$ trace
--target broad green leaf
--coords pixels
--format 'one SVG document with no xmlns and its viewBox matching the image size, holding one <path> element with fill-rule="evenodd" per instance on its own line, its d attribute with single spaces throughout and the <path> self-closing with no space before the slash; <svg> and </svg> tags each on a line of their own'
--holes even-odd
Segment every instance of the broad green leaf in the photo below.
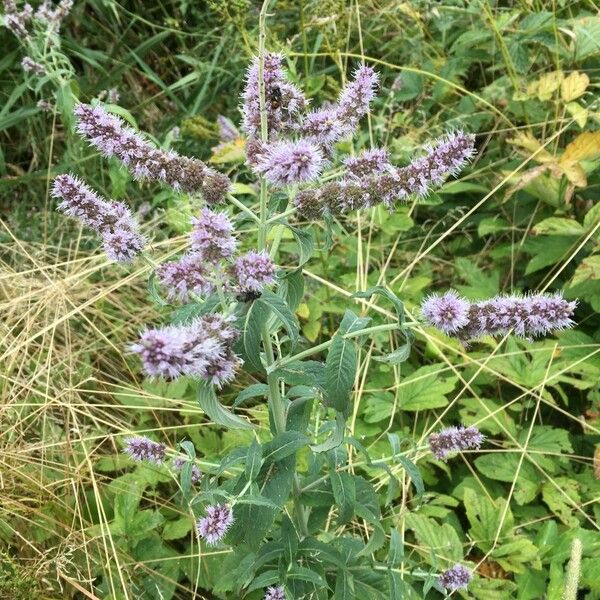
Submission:
<svg viewBox="0 0 600 600">
<path fill-rule="evenodd" d="M 413 531 L 419 543 L 419 549 L 427 561 L 432 552 L 436 557 L 446 559 L 451 562 L 458 562 L 462 560 L 463 556 L 463 552 L 462 543 L 455 529 L 447 523 L 440 524 L 433 519 L 423 516 L 418 513 L 410 513 L 406 515 L 406 526 Z"/>
<path fill-rule="evenodd" d="M 164 525 L 162 535 L 162 539 L 167 540 L 172 540 L 179 539 L 187 535 L 192 529 L 194 524 L 192 519 L 188 516 L 171 521 L 167 521 Z"/>
<path fill-rule="evenodd" d="M 547 481 L 542 486 L 542 496 L 543 500 L 548 506 L 552 513 L 557 516 L 560 521 L 572 529 L 579 524 L 578 512 L 576 506 L 580 506 L 581 500 L 578 481 L 563 476 L 553 478 L 553 482 Z"/>
<path fill-rule="evenodd" d="M 453 375 L 447 376 L 442 374 L 443 365 L 423 366 L 400 382 L 398 407 L 405 411 L 412 411 L 443 407 L 448 404 L 447 394 L 453 391 L 457 381 L 457 377 Z"/>
<path fill-rule="evenodd" d="M 303 229 L 289 225 L 286 226 L 291 230 L 298 245 L 299 251 L 299 266 L 303 266 L 312 256 L 314 254 L 315 244 L 315 239 L 313 230 L 310 228 Z"/>
<path fill-rule="evenodd" d="M 239 406 L 248 400 L 253 398 L 260 397 L 265 397 L 268 393 L 268 389 L 269 389 L 267 384 L 257 383 L 249 386 L 245 389 L 240 392 L 236 398 L 233 404 L 234 408 Z"/>
<path fill-rule="evenodd" d="M 266 322 L 268 317 L 268 310 L 260 302 L 252 302 L 243 318 L 241 325 L 241 339 L 239 345 L 240 349 L 239 353 L 242 357 L 244 361 L 244 368 L 248 371 L 264 372 L 264 367 L 261 360 L 260 349 L 261 351 L 261 334 L 263 326 Z"/>
<path fill-rule="evenodd" d="M 540 479 L 538 472 L 534 466 L 525 459 L 521 461 L 521 457 L 520 453 L 514 453 L 492 453 L 481 456 L 475 460 L 475 464 L 478 470 L 485 476 L 495 480 L 511 483 L 516 480 L 514 492 L 514 498 L 517 503 L 521 505 L 533 501 L 539 491 Z"/>
</svg>

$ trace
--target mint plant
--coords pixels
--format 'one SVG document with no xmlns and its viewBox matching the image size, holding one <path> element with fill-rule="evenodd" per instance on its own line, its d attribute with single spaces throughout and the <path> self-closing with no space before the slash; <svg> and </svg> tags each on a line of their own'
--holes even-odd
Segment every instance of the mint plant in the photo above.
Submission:
<svg viewBox="0 0 600 600">
<path fill-rule="evenodd" d="M 57 176 L 52 189 L 62 211 L 97 231 L 109 258 L 122 263 L 146 259 L 155 271 L 149 283 L 152 295 L 171 310 L 171 322 L 144 330 L 129 349 L 138 356 L 145 376 L 173 381 L 186 376 L 196 385 L 198 402 L 212 421 L 224 427 L 256 430 L 256 426 L 219 402 L 220 389 L 233 381 L 253 381 L 238 396 L 239 401 L 265 398 L 269 409 L 269 439 L 236 448 L 215 465 L 201 465 L 195 454 L 203 451 L 184 439 L 177 448 L 167 448 L 164 441 L 135 436 L 125 441 L 125 451 L 132 460 L 162 465 L 179 479 L 181 508 L 195 516 L 198 545 L 230 551 L 223 586 L 230 598 L 263 596 L 266 600 L 424 597 L 432 588 L 445 595 L 468 587 L 474 575 L 471 563 L 459 555 L 426 572 L 405 554 L 401 536 L 381 510 L 391 505 L 403 477 L 415 488 L 406 510 L 417 509 L 425 491 L 418 461 L 430 453 L 442 461 L 455 452 L 477 451 L 484 440 L 477 427 L 450 427 L 431 435 L 425 448 L 409 441 L 403 447 L 391 436 L 394 469 L 384 461 L 373 461 L 358 439 L 347 434 L 361 343 L 379 332 L 396 332 L 405 343 L 377 360 L 399 366 L 410 355 L 415 321 L 408 319 L 401 299 L 385 286 L 372 287 L 354 294 L 356 298 L 382 297 L 396 312 L 386 323 L 372 324 L 372 317 L 347 308 L 332 338 L 312 347 L 301 337 L 295 312 L 304 292 L 302 268 L 316 247 L 311 221 L 319 220 L 327 230 L 340 215 L 382 204 L 391 211 L 396 203 L 423 196 L 462 168 L 475 152 L 475 136 L 460 131 L 448 132 L 406 166 L 393 165 L 385 148 L 372 148 L 355 155 L 339 156 L 338 142 L 352 137 L 369 111 L 378 83 L 378 74 L 365 63 L 359 66 L 334 105 L 315 109 L 286 75 L 283 55 L 265 52 L 263 25 L 259 53 L 248 69 L 242 101 L 242 129 L 246 135 L 246 164 L 259 186 L 259 209 L 257 214 L 234 195 L 230 178 L 197 159 L 160 149 L 99 102 L 75 106 L 76 130 L 105 156 L 118 158 L 137 179 L 158 181 L 197 200 L 198 209 L 189 238 L 189 250 L 176 260 L 155 265 L 150 242 L 125 204 L 103 199 L 73 174 Z M 422 307 L 424 321 L 467 344 L 485 335 L 537 336 L 572 326 L 575 304 L 556 294 L 498 297 L 471 304 L 453 292 L 427 298 Z M 390 483 L 386 499 L 354 468 L 359 464 L 380 470 Z M 298 261 L 281 265 L 279 250 L 286 228 L 295 236 Z M 326 522 L 336 522 L 335 534 L 324 533 Z M 361 462 L 349 462 L 350 450 Z"/>
</svg>

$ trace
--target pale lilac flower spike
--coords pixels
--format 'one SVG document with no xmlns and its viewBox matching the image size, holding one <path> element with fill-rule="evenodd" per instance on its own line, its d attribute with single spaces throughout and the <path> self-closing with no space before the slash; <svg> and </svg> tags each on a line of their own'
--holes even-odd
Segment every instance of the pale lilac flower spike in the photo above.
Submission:
<svg viewBox="0 0 600 600">
<path fill-rule="evenodd" d="M 264 597 L 264 600 L 286 600 L 285 595 L 285 591 L 283 586 L 273 586 L 268 588 Z"/>
<path fill-rule="evenodd" d="M 507 334 L 511 331 L 522 337 L 535 337 L 574 326 L 572 318 L 577 302 L 565 300 L 560 294 L 538 294 L 527 296 L 498 296 L 485 301 L 471 303 L 460 297 L 454 292 L 449 292 L 440 297 L 431 297 L 425 300 L 422 306 L 423 316 L 429 323 L 449 335 L 466 341 L 488 335 L 494 336 Z"/>
<path fill-rule="evenodd" d="M 440 460 L 446 460 L 450 453 L 471 449 L 479 449 L 484 440 L 484 436 L 480 432 L 476 426 L 462 427 L 451 427 L 444 429 L 437 433 L 431 434 L 429 438 L 429 443 L 432 453 Z"/>
<path fill-rule="evenodd" d="M 233 345 L 239 334 L 230 324 L 230 319 L 218 314 L 209 314 L 198 318 L 189 324 L 177 326 L 173 325 L 146 331 L 141 334 L 139 342 L 131 346 L 131 350 L 140 356 L 146 376 L 160 377 L 172 380 L 184 375 L 199 378 L 216 385 L 220 386 L 232 379 L 241 362 L 233 351 Z"/>
<path fill-rule="evenodd" d="M 192 250 L 197 253 L 206 261 L 214 264 L 224 259 L 230 258 L 234 253 L 237 245 L 237 241 L 233 235 L 234 228 L 232 223 L 228 216 L 224 213 L 212 211 L 205 207 L 201 212 L 199 217 L 192 219 L 193 230 L 190 234 L 190 238 Z"/>
<path fill-rule="evenodd" d="M 343 163 L 347 169 L 350 176 L 360 179 L 372 174 L 383 173 L 392 168 L 389 161 L 389 156 L 387 150 L 380 148 L 375 148 L 367 150 L 356 156 L 346 158 Z"/>
<path fill-rule="evenodd" d="M 236 285 L 237 291 L 241 293 L 260 293 L 265 286 L 270 285 L 275 282 L 275 265 L 267 253 L 262 252 L 251 251 L 237 258 L 231 269 Z"/>
<path fill-rule="evenodd" d="M 467 325 L 469 321 L 469 317 L 470 303 L 461 297 L 454 291 L 450 290 L 442 296 L 429 296 L 423 303 L 421 309 L 424 318 L 430 323 L 445 333 L 450 334 Z"/>
<path fill-rule="evenodd" d="M 471 570 L 464 566 L 459 564 L 456 564 L 442 573 L 438 578 L 438 583 L 445 589 L 451 592 L 461 589 L 466 589 L 473 577 L 473 574 Z"/>
<path fill-rule="evenodd" d="M 139 462 L 146 461 L 160 464 L 164 461 L 166 448 L 165 444 L 155 442 L 144 436 L 132 437 L 124 440 L 125 444 L 124 452 L 132 459 Z"/>
<path fill-rule="evenodd" d="M 67 215 L 78 219 L 85 225 L 93 229 L 102 236 L 104 250 L 110 259 L 120 262 L 129 262 L 144 249 L 145 239 L 139 232 L 139 227 L 132 213 L 124 203 L 108 201 L 91 190 L 84 182 L 69 174 L 61 174 L 54 179 L 52 190 L 53 197 L 61 200 L 57 208 Z"/>
<path fill-rule="evenodd" d="M 223 202 L 231 184 L 228 178 L 197 159 L 182 156 L 173 151 L 166 151 L 156 148 L 133 129 L 125 124 L 122 119 L 109 113 L 103 107 L 80 104 L 75 107 L 74 112 L 77 119 L 77 131 L 107 157 L 116 156 L 127 166 L 136 178 L 147 179 L 164 182 L 175 189 L 191 193 L 200 191 L 208 204 Z"/>
<path fill-rule="evenodd" d="M 231 507 L 227 504 L 211 505 L 206 508 L 206 516 L 197 521 L 197 529 L 198 535 L 206 541 L 210 545 L 214 545 L 224 537 L 234 520 Z"/>
<path fill-rule="evenodd" d="M 36 75 L 45 75 L 46 71 L 45 67 L 41 64 L 35 61 L 28 56 L 25 56 L 21 62 L 22 69 L 26 72 L 32 73 Z"/>
<path fill-rule="evenodd" d="M 318 177 L 323 166 L 323 156 L 321 151 L 318 147 L 303 139 L 295 141 L 285 141 L 275 142 L 265 147 L 265 151 L 260 156 L 256 170 L 266 178 L 268 182 L 277 187 L 283 187 L 291 184 L 312 181 Z"/>
<path fill-rule="evenodd" d="M 377 170 L 369 172 L 361 171 L 361 177 L 352 172 L 353 161 L 349 160 L 351 169 L 349 175 L 338 180 L 329 182 L 318 188 L 302 190 L 295 198 L 293 202 L 300 214 L 308 218 L 316 218 L 324 214 L 339 214 L 349 211 L 372 207 L 381 202 L 390 209 L 395 202 L 412 197 L 419 197 L 428 193 L 432 186 L 441 184 L 446 177 L 457 173 L 473 154 L 475 139 L 473 135 L 455 132 L 436 141 L 427 151 L 425 155 L 416 159 L 407 166 L 400 168 L 384 165 L 380 156 L 366 155 L 371 159 L 376 159 Z"/>
<path fill-rule="evenodd" d="M 184 255 L 184 256 L 176 261 L 167 262 L 159 266 L 156 271 L 157 277 L 160 283 L 167 291 L 167 296 L 170 301 L 177 299 L 184 303 L 188 301 L 191 294 L 196 294 L 202 296 L 210 295 L 214 289 L 214 284 L 209 280 L 210 273 L 203 256 L 198 253 Z"/>
</svg>

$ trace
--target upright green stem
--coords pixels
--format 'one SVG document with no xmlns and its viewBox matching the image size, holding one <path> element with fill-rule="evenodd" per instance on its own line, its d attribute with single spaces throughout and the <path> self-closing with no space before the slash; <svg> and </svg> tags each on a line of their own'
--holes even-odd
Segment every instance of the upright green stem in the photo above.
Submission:
<svg viewBox="0 0 600 600">
<path fill-rule="evenodd" d="M 276 433 L 280 434 L 286 431 L 286 412 L 285 401 L 281 394 L 279 379 L 270 368 L 275 362 L 275 357 L 271 335 L 268 324 L 263 324 L 261 335 L 264 347 L 267 370 L 267 381 L 269 389 L 268 402 L 273 419 Z M 264 76 L 264 67 L 266 32 L 266 15 L 271 0 L 264 0 L 259 17 L 259 60 L 258 67 L 259 103 L 261 126 L 261 140 L 265 143 L 268 139 L 268 127 L 266 107 Z M 258 228 L 258 250 L 263 251 L 267 249 L 267 234 L 270 226 L 267 199 L 267 187 L 266 180 L 261 176 L 260 181 L 260 204 Z M 298 526 L 302 535 L 307 537 L 308 533 L 306 515 L 299 499 L 301 489 L 296 475 L 293 484 L 293 493 L 294 505 Z"/>
</svg>

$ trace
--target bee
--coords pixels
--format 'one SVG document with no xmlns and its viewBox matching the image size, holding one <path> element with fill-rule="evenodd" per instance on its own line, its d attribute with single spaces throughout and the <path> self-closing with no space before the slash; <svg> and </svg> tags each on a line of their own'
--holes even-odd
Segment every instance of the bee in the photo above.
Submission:
<svg viewBox="0 0 600 600">
<path fill-rule="evenodd" d="M 274 87 L 270 90 L 268 99 L 273 109 L 279 109 L 281 106 L 281 102 L 282 98 L 281 89 L 278 87 Z"/>
<path fill-rule="evenodd" d="M 260 298 L 261 293 L 256 291 L 248 291 L 240 293 L 236 297 L 236 301 L 245 303 L 250 302 Z"/>
</svg>

